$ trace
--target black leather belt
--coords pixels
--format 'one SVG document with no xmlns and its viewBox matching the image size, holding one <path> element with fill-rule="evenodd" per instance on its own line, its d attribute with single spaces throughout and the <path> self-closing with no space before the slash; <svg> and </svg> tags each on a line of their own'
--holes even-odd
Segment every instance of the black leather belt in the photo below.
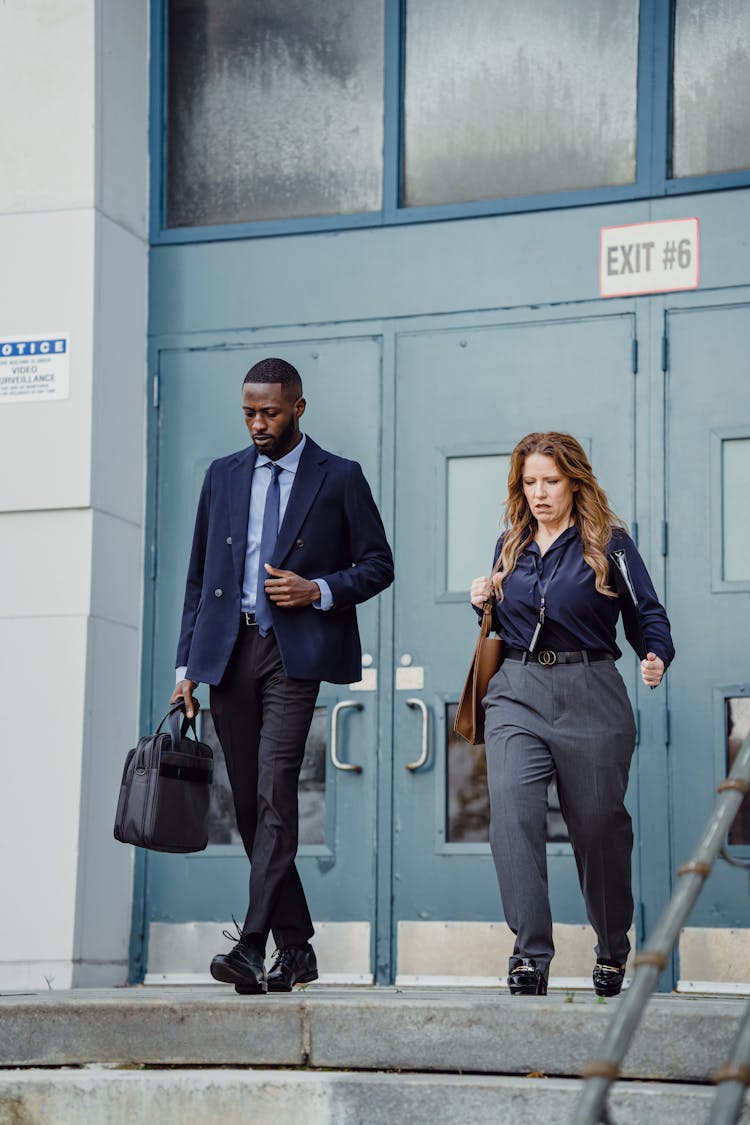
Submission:
<svg viewBox="0 0 750 1125">
<path fill-rule="evenodd" d="M 242 611 L 240 617 L 240 623 L 241 627 L 245 626 L 250 627 L 257 627 L 257 623 L 255 613 Z"/>
<path fill-rule="evenodd" d="M 565 651 L 542 649 L 532 654 L 528 650 L 520 648 L 504 647 L 502 658 L 524 662 L 534 662 L 547 667 L 557 664 L 569 664 L 606 661 L 614 661 L 613 654 L 605 650 L 587 650 Z"/>
</svg>

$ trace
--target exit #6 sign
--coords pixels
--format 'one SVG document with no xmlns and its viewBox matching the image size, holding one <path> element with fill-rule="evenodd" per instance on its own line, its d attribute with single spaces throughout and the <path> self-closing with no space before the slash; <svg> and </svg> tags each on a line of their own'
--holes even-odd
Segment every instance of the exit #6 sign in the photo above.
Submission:
<svg viewBox="0 0 750 1125">
<path fill-rule="evenodd" d="M 600 249 L 600 293 L 603 298 L 698 288 L 699 281 L 699 223 L 696 217 L 601 228 Z"/>
</svg>

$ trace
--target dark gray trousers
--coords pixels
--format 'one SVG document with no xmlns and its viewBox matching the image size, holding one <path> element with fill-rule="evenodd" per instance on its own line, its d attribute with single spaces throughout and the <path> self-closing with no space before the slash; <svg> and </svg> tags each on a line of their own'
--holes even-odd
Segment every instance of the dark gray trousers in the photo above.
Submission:
<svg viewBox="0 0 750 1125">
<path fill-rule="evenodd" d="M 612 661 L 542 667 L 531 658 L 526 662 L 506 660 L 491 681 L 485 701 L 487 769 L 491 809 L 490 843 L 498 878 L 506 922 L 517 937 L 509 968 L 521 957 L 534 959 L 546 978 L 554 951 L 547 877 L 546 836 L 547 786 L 556 773 L 561 807 L 571 840 L 589 920 L 597 936 L 596 957 L 624 964 L 630 949 L 627 933 L 634 915 L 631 882 L 632 826 L 624 801 L 635 740 L 635 725 L 624 682 Z"/>
<path fill-rule="evenodd" d="M 238 828 L 250 863 L 249 906 L 242 931 L 264 947 L 270 931 L 278 948 L 307 942 L 314 932 L 302 884 L 295 863 L 298 840 L 298 780 L 319 687 L 317 682 L 287 678 L 274 633 L 262 638 L 257 627 L 242 628 L 221 684 L 211 688 L 210 701 L 217 734 L 223 750 L 232 791 Z"/>
</svg>

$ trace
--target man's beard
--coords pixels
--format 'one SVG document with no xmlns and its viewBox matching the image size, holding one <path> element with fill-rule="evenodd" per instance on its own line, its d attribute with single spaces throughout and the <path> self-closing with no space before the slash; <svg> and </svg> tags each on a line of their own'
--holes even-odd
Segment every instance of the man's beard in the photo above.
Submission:
<svg viewBox="0 0 750 1125">
<path fill-rule="evenodd" d="M 296 420 L 293 415 L 284 429 L 273 441 L 265 446 L 265 448 L 259 447 L 259 451 L 272 460 L 276 460 L 281 456 L 288 452 L 293 443 L 293 439 L 296 432 Z"/>
</svg>

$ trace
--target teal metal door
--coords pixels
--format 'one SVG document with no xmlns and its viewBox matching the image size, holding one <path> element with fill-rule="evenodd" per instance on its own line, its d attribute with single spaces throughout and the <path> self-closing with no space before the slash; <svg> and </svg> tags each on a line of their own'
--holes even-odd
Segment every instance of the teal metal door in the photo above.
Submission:
<svg viewBox="0 0 750 1125">
<path fill-rule="evenodd" d="M 733 305 L 671 308 L 666 317 L 668 368 L 666 378 L 668 555 L 668 604 L 673 619 L 678 657 L 669 675 L 669 736 L 671 775 L 673 852 L 677 865 L 688 859 L 713 806 L 716 789 L 750 727 L 750 402 L 747 361 L 750 354 L 750 302 Z M 747 927 L 750 923 L 750 898 L 747 892 L 747 873 L 720 862 L 707 884 L 690 920 L 691 927 Z M 726 842 L 732 859 L 750 859 L 750 807 L 747 797 Z"/>
<path fill-rule="evenodd" d="M 487 798 L 482 755 L 451 737 L 452 716 L 477 632 L 467 593 L 471 577 L 488 570 L 501 516 L 509 454 L 521 436 L 532 429 L 567 428 L 582 440 L 615 509 L 629 522 L 635 516 L 636 408 L 633 313 L 546 317 L 519 321 L 486 314 L 378 325 L 379 334 L 273 341 L 247 343 L 229 332 L 217 346 L 184 347 L 184 338 L 159 353 L 159 401 L 151 456 L 156 468 L 152 505 L 155 534 L 153 617 L 146 626 L 154 648 L 147 656 L 150 696 L 143 720 L 148 725 L 163 713 L 173 686 L 174 654 L 195 505 L 209 460 L 247 444 L 239 400 L 242 375 L 261 355 L 282 354 L 301 368 L 308 404 L 303 427 L 327 448 L 360 460 L 382 508 L 397 559 L 394 589 L 359 609 L 364 664 L 361 683 L 337 688 L 323 684 L 303 772 L 299 864 L 315 922 L 356 923 L 367 927 L 366 967 L 382 982 L 409 973 L 409 944 L 419 952 L 423 923 L 501 922 L 501 904 L 487 842 Z M 144 933 L 160 925 L 222 922 L 245 907 L 248 865 L 235 831 L 220 755 L 211 844 L 203 855 L 143 857 Z M 586 920 L 571 851 L 552 792 L 549 822 L 550 885 L 555 922 L 582 925 Z M 635 756 L 629 800 L 637 840 L 646 829 L 666 854 L 665 824 L 652 829 L 653 799 L 639 788 L 649 759 Z M 637 661 L 623 642 L 622 674 L 635 701 Z M 643 882 L 635 853 L 635 901 L 648 897 L 648 863 Z M 332 763 L 333 738 L 339 760 L 360 770 L 337 769 Z M 210 714 L 203 715 L 204 736 L 212 737 Z"/>
<path fill-rule="evenodd" d="M 396 546 L 397 610 L 395 618 L 394 787 L 394 911 L 400 939 L 399 966 L 404 966 L 404 945 L 418 941 L 419 923 L 440 920 L 496 921 L 502 917 L 499 893 L 487 842 L 487 801 L 483 754 L 451 736 L 453 713 L 476 637 L 477 623 L 467 601 L 471 578 L 488 573 L 506 494 L 508 455 L 521 436 L 536 429 L 570 430 L 587 447 L 595 470 L 616 511 L 629 522 L 634 516 L 635 402 L 633 359 L 634 319 L 615 315 L 403 333 L 397 339 Z M 558 923 L 586 922 L 573 856 L 559 818 L 550 813 L 548 854 L 553 915 Z M 620 668 L 633 695 L 637 661 L 625 646 Z M 629 799 L 637 839 L 638 759 L 635 755 Z"/>
<path fill-rule="evenodd" d="M 308 406 L 302 425 L 322 446 L 360 461 L 378 501 L 381 448 L 381 347 L 377 337 L 340 340 L 172 350 L 161 353 L 157 436 L 156 547 L 150 722 L 162 715 L 174 685 L 174 657 L 195 509 L 205 469 L 211 460 L 248 444 L 241 408 L 241 385 L 244 374 L 260 357 L 280 352 L 303 371 Z M 375 686 L 380 675 L 380 631 L 381 597 L 361 607 L 359 617 L 365 665 L 363 683 L 354 688 L 322 685 L 303 771 L 299 867 L 314 918 L 372 923 L 375 898 L 375 816 L 378 727 Z M 151 924 L 226 920 L 246 909 L 248 864 L 234 826 L 230 795 L 219 757 L 212 811 L 212 841 L 205 853 L 183 856 L 148 854 L 145 859 L 145 933 Z M 204 737 L 213 737 L 205 684 L 197 692 L 205 710 L 201 720 Z M 333 751 L 343 768 L 335 767 Z"/>
</svg>

